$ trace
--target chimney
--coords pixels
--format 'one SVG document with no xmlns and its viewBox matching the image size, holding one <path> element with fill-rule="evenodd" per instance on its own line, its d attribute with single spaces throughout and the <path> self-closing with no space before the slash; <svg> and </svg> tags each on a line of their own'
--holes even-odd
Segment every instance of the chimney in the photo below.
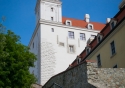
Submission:
<svg viewBox="0 0 125 88">
<path fill-rule="evenodd" d="M 85 14 L 85 20 L 88 24 L 90 22 L 90 18 L 89 14 Z"/>
<path fill-rule="evenodd" d="M 122 9 L 125 5 L 125 0 L 122 0 L 122 1 L 119 6 L 119 9 Z"/>
<path fill-rule="evenodd" d="M 106 21 L 106 23 L 109 23 L 111 20 L 111 18 L 107 18 Z"/>
</svg>

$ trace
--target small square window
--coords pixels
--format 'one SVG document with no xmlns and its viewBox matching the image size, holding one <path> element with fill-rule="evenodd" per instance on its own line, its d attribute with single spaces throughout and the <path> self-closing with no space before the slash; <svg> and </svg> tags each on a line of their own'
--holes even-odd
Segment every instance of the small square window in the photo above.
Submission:
<svg viewBox="0 0 125 88">
<path fill-rule="evenodd" d="M 54 32 L 54 28 L 52 28 L 51 31 Z"/>
<path fill-rule="evenodd" d="M 68 33 L 69 38 L 74 39 L 74 32 L 70 31 Z"/>
<path fill-rule="evenodd" d="M 85 33 L 80 33 L 80 40 L 86 40 Z"/>
<path fill-rule="evenodd" d="M 114 68 L 118 68 L 118 66 L 116 65 L 114 66 L 112 67 Z"/>
<path fill-rule="evenodd" d="M 69 51 L 70 53 L 74 53 L 74 46 L 73 45 L 69 45 Z"/>
<path fill-rule="evenodd" d="M 115 49 L 115 45 L 113 40 L 110 44 L 111 48 L 111 52 L 113 56 L 116 52 Z"/>
<path fill-rule="evenodd" d="M 97 57 L 97 62 L 99 68 L 101 66 L 101 62 L 100 53 Z"/>
</svg>

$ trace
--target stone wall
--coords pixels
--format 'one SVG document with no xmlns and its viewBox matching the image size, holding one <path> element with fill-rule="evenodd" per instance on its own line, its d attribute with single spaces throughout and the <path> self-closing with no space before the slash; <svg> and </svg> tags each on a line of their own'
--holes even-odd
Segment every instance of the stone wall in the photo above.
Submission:
<svg viewBox="0 0 125 88">
<path fill-rule="evenodd" d="M 87 61 L 79 65 L 69 69 L 63 72 L 52 77 L 43 87 L 44 88 L 125 88 L 125 69 L 123 68 L 119 68 L 115 69 L 111 68 L 97 68 L 97 64 L 95 62 L 89 61 Z"/>
<path fill-rule="evenodd" d="M 87 69 L 88 69 L 87 73 L 88 77 L 88 83 L 89 83 L 99 88 L 125 88 L 125 68 L 97 68 L 95 64 L 93 64 L 90 62 L 88 62 L 87 65 Z"/>
<path fill-rule="evenodd" d="M 42 88 L 42 85 L 36 84 L 32 84 L 31 88 Z"/>
</svg>

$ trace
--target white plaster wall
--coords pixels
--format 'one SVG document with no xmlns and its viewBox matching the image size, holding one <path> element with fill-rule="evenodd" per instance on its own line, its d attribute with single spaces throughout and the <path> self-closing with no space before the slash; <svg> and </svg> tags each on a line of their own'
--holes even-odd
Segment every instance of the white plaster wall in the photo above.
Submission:
<svg viewBox="0 0 125 88">
<path fill-rule="evenodd" d="M 39 27 L 37 31 L 36 31 L 32 41 L 29 47 L 30 47 L 30 52 L 34 53 L 36 55 L 37 59 L 34 63 L 35 67 L 32 67 L 29 69 L 31 74 L 32 72 L 36 78 L 39 79 L 40 75 L 40 69 L 39 71 L 40 67 L 40 63 L 39 62 L 41 58 L 40 57 L 40 46 L 39 48 L 40 44 L 40 30 Z M 38 80 L 38 83 L 40 83 L 40 80 Z M 34 49 L 33 46 L 33 42 L 34 44 Z"/>
<path fill-rule="evenodd" d="M 61 10 L 62 5 L 58 3 L 54 3 L 50 2 L 41 1 L 40 6 L 40 19 L 49 20 L 50 22 L 51 18 L 52 17 L 53 17 L 55 22 L 62 22 L 62 8 Z M 52 13 L 51 8 L 55 9 L 54 10 Z"/>
<path fill-rule="evenodd" d="M 77 55 L 79 55 L 84 49 L 86 45 L 87 40 L 90 38 L 91 34 L 93 35 L 97 35 L 97 31 L 95 32 L 90 32 L 86 30 L 90 30 L 88 29 L 82 29 L 80 30 L 72 29 L 64 27 L 51 26 L 49 25 L 41 24 L 40 28 L 41 30 L 41 45 L 42 43 L 41 49 L 42 53 L 41 51 L 41 82 L 42 86 L 48 79 L 49 81 L 49 78 L 56 74 L 65 70 L 66 70 L 70 63 L 71 64 L 73 62 Z M 66 46 L 70 45 L 68 44 L 76 46 L 75 47 L 75 53 L 69 53 L 68 51 L 68 47 Z M 74 33 L 75 39 L 69 39 L 68 36 L 68 31 L 73 31 Z M 86 37 L 86 41 L 79 40 L 80 36 L 80 33 L 85 33 Z M 64 43 L 64 47 L 59 45 L 59 42 L 63 42 Z M 51 31 L 51 28 L 54 28 L 54 32 Z"/>
<path fill-rule="evenodd" d="M 36 28 L 33 36 L 32 37 L 30 45 L 30 51 L 37 55 L 37 61 L 33 64 L 35 64 L 35 68 L 30 68 L 30 70 L 31 74 L 34 70 L 34 74 L 38 79 L 38 83 L 42 85 L 44 85 L 47 80 L 48 80 L 54 75 L 67 69 L 69 65 L 70 64 L 75 60 L 76 56 L 80 54 L 84 49 L 86 45 L 87 40 L 90 38 L 91 34 L 94 35 L 96 35 L 98 31 L 87 31 L 90 29 L 82 29 L 73 27 L 69 27 L 64 25 L 58 24 L 62 22 L 62 7 L 61 3 L 55 3 L 44 1 L 41 0 L 39 5 L 37 5 L 36 18 L 37 23 L 37 27 L 39 24 L 39 28 Z M 75 53 L 69 53 L 68 50 L 68 44 L 76 46 L 75 47 Z M 69 39 L 68 36 L 68 31 L 73 31 L 74 33 L 75 39 Z M 85 33 L 86 37 L 86 41 L 80 40 L 80 33 Z M 63 42 L 65 46 L 61 46 L 60 47 L 59 42 Z M 51 17 L 54 17 L 54 21 L 52 22 L 51 21 Z M 42 20 L 43 23 L 39 23 L 39 20 Z M 54 28 L 54 32 L 52 32 L 51 28 Z M 51 8 L 54 8 L 54 10 L 52 13 Z M 57 24 L 52 26 L 53 23 L 55 24 L 56 21 L 57 23 Z M 32 47 L 33 43 L 34 41 L 34 48 Z M 43 21 L 47 21 L 45 22 L 43 22 Z M 49 24 L 47 25 L 46 23 L 47 23 Z M 48 23 L 51 22 L 50 24 Z"/>
</svg>

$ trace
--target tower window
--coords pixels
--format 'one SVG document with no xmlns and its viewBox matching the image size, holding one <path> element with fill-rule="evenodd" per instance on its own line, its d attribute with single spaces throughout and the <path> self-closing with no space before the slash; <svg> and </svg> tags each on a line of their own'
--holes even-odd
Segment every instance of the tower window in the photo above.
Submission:
<svg viewBox="0 0 125 88">
<path fill-rule="evenodd" d="M 51 9 L 52 13 L 54 9 L 52 7 Z"/>
<path fill-rule="evenodd" d="M 52 16 L 51 18 L 52 22 L 54 18 Z"/>
<path fill-rule="evenodd" d="M 34 41 L 33 43 L 33 49 L 34 47 Z"/>
<path fill-rule="evenodd" d="M 51 28 L 51 31 L 54 32 L 54 28 Z"/>
</svg>

